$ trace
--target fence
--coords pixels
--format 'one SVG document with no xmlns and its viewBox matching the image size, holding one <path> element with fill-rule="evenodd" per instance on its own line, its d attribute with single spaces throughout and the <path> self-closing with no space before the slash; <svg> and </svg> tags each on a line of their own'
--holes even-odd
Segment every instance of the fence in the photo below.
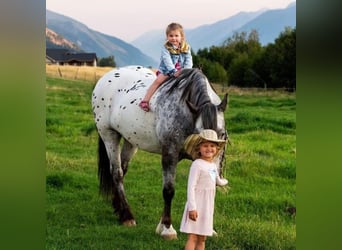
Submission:
<svg viewBox="0 0 342 250">
<path fill-rule="evenodd" d="M 113 69 L 112 67 L 101 67 L 79 66 L 71 66 L 67 65 L 63 66 L 59 65 L 46 65 L 46 75 L 50 77 L 67 79 L 74 80 L 78 80 L 87 81 L 92 83 L 96 83 L 104 74 Z M 295 89 L 289 90 L 290 89 L 280 88 L 277 89 L 273 88 L 244 88 L 233 86 L 224 86 L 221 84 L 217 84 L 213 83 L 213 87 L 219 94 L 228 93 L 234 93 L 240 95 L 248 93 L 258 94 L 258 93 L 263 95 L 267 92 L 277 92 L 281 93 L 288 92 L 295 92 Z"/>
<path fill-rule="evenodd" d="M 112 67 L 101 67 L 79 66 L 71 66 L 67 65 L 63 66 L 59 65 L 46 65 L 46 75 L 50 77 L 68 79 L 73 80 L 77 80 L 88 81 L 94 83 L 98 81 L 104 74 L 113 69 Z"/>
</svg>

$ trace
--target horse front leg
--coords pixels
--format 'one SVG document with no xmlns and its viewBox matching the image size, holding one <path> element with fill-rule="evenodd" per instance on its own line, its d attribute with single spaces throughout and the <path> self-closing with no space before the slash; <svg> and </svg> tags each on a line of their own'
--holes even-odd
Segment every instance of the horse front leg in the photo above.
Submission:
<svg viewBox="0 0 342 250">
<path fill-rule="evenodd" d="M 171 211 L 172 200 L 174 196 L 175 192 L 174 186 L 175 180 L 176 168 L 178 160 L 178 154 L 164 154 L 163 152 L 162 156 L 163 178 L 163 191 L 164 207 L 161 219 L 156 229 L 156 233 L 160 234 L 163 238 L 168 240 L 177 239 L 177 233 L 172 226 Z"/>
</svg>

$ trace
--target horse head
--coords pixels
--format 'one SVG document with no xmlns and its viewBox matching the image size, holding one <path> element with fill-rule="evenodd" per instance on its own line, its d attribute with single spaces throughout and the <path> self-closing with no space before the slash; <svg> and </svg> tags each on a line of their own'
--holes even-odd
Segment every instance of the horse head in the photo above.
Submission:
<svg viewBox="0 0 342 250">
<path fill-rule="evenodd" d="M 194 126 L 193 133 L 199 133 L 204 129 L 211 129 L 216 131 L 219 139 L 229 139 L 225 125 L 224 113 L 228 105 L 228 94 L 226 93 L 222 101 L 204 74 L 199 69 L 190 69 L 183 72 L 177 81 L 181 83 L 183 79 L 187 79 L 182 97 L 186 103 L 188 108 L 192 114 L 194 119 Z M 218 171 L 221 175 L 224 159 L 224 150 L 217 156 L 217 163 Z"/>
<path fill-rule="evenodd" d="M 217 134 L 219 139 L 228 140 L 228 134 L 225 126 L 224 111 L 226 110 L 228 102 L 228 94 L 225 94 L 223 100 L 217 105 L 211 103 L 207 103 L 200 107 L 195 107 L 192 103 L 188 102 L 190 108 L 194 114 L 196 118 L 194 133 L 199 133 L 204 129 L 210 129 L 215 130 Z M 222 174 L 226 145 L 221 152 L 216 158 L 216 163 L 218 172 L 222 177 Z"/>
</svg>

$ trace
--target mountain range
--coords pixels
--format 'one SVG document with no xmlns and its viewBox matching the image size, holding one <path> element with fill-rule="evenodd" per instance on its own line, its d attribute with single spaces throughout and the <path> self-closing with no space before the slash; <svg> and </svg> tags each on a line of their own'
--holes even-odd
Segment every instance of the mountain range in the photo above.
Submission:
<svg viewBox="0 0 342 250">
<path fill-rule="evenodd" d="M 54 48 L 58 47 L 69 48 L 74 51 L 76 46 L 81 51 L 90 53 L 96 53 L 98 58 L 105 57 L 114 56 L 117 66 L 132 65 L 137 65 L 151 66 L 156 64 L 155 60 L 143 53 L 137 48 L 130 44 L 118 38 L 104 34 L 88 28 L 87 26 L 69 17 L 47 10 L 46 11 L 46 48 Z M 52 36 L 48 34 L 49 31 L 57 34 L 67 41 L 73 44 L 72 49 L 64 43 L 62 46 L 57 46 L 53 41 Z"/>
<path fill-rule="evenodd" d="M 153 30 L 145 33 L 130 43 L 113 36 L 107 35 L 88 28 L 87 26 L 69 17 L 46 10 L 46 48 L 52 48 L 61 47 L 70 49 L 74 51 L 95 52 L 99 58 L 106 57 L 114 55 L 117 66 L 132 65 L 138 65 L 157 67 L 159 59 L 161 46 L 164 42 L 165 36 L 164 30 Z M 236 32 L 249 32 L 253 29 L 257 30 L 259 35 L 259 40 L 262 45 L 266 45 L 273 42 L 286 27 L 296 27 L 296 2 L 292 2 L 287 8 L 270 10 L 265 9 L 254 12 L 242 12 L 223 20 L 210 24 L 203 25 L 193 29 L 185 29 L 186 38 L 195 52 L 202 48 L 208 48 L 214 45 L 219 46 Z"/>
<path fill-rule="evenodd" d="M 209 48 L 212 46 L 220 46 L 226 39 L 230 37 L 236 32 L 249 32 L 253 29 L 257 30 L 259 35 L 259 40 L 262 45 L 266 45 L 274 41 L 286 27 L 290 27 L 294 28 L 296 25 L 296 2 L 294 2 L 283 9 L 267 10 L 265 9 L 254 12 L 242 12 L 223 20 L 207 25 L 203 25 L 193 29 L 185 29 L 186 38 L 194 52 L 198 52 L 198 49 Z M 165 40 L 165 30 L 155 30 L 146 33 L 131 42 L 135 46 L 140 49 L 153 58 L 158 61 L 160 56 L 160 50 Z"/>
</svg>

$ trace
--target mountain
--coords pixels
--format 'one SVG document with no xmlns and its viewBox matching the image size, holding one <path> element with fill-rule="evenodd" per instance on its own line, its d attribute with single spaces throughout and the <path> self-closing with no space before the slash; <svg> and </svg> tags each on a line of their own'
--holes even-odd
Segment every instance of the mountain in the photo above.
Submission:
<svg viewBox="0 0 342 250">
<path fill-rule="evenodd" d="M 256 12 L 241 12 L 229 18 L 222 20 L 210 25 L 206 25 L 190 30 L 187 34 L 187 39 L 191 45 L 194 51 L 196 51 L 201 48 L 209 47 L 213 45 L 217 45 L 222 43 L 222 41 L 226 40 L 229 35 L 237 29 L 249 22 L 258 16 L 266 10 L 261 10 Z"/>
<path fill-rule="evenodd" d="M 67 49 L 73 52 L 83 52 L 77 45 L 70 41 L 66 39 L 62 36 L 51 30 L 50 29 L 46 28 L 46 47 L 49 48 L 62 48 Z"/>
<path fill-rule="evenodd" d="M 90 53 L 93 52 L 100 58 L 114 55 L 116 64 L 120 66 L 137 64 L 147 66 L 157 67 L 159 60 L 161 48 L 165 40 L 165 30 L 154 30 L 147 32 L 133 41 L 129 44 L 118 38 L 101 33 L 90 29 L 85 25 L 73 19 L 46 9 L 46 48 L 52 48 L 61 47 Z M 211 24 L 203 25 L 193 29 L 185 29 L 187 39 L 195 53 L 198 49 L 209 48 L 212 46 L 219 46 L 236 32 L 245 32 L 249 33 L 252 29 L 257 29 L 259 36 L 259 40 L 262 45 L 266 45 L 273 42 L 285 29 L 285 27 L 296 27 L 296 3 L 295 1 L 287 7 L 283 9 L 269 10 L 264 9 L 254 12 L 241 12 L 233 16 Z"/>
<path fill-rule="evenodd" d="M 257 12 L 251 13 L 242 12 L 230 18 L 228 18 L 210 25 L 203 25 L 198 27 L 194 29 L 185 29 L 186 39 L 191 45 L 192 50 L 196 52 L 199 48 L 209 47 L 214 44 L 217 44 L 226 38 L 225 34 L 229 34 L 235 29 L 240 27 L 254 18 L 263 12 L 261 11 Z M 143 51 L 148 54 L 156 60 L 159 60 L 161 48 L 165 40 L 165 30 L 154 30 L 146 33 L 134 40 L 132 44 Z"/>
<path fill-rule="evenodd" d="M 165 40 L 165 31 L 163 30 L 153 30 L 145 33 L 133 41 L 131 43 L 136 47 L 143 51 L 147 54 L 149 55 L 155 60 L 159 62 L 160 58 L 160 54 L 161 52 L 162 46 Z"/>
<path fill-rule="evenodd" d="M 253 29 L 257 30 L 259 35 L 259 40 L 262 45 L 266 45 L 273 42 L 279 35 L 279 34 L 285 30 L 285 27 L 292 27 L 292 28 L 296 27 L 296 4 L 290 4 L 286 9 L 282 9 L 270 10 L 258 16 L 254 19 L 236 30 L 236 32 L 249 31 Z"/>
<path fill-rule="evenodd" d="M 106 57 L 114 55 L 117 66 L 134 65 L 152 66 L 157 64 L 155 60 L 143 53 L 137 48 L 115 37 L 104 34 L 90 29 L 85 25 L 73 19 L 48 10 L 46 10 L 46 27 L 52 32 L 73 44 L 81 50 L 88 53 L 96 53 L 97 57 Z M 52 40 L 47 38 L 46 43 L 46 48 L 53 48 L 57 46 Z"/>
<path fill-rule="evenodd" d="M 193 29 L 185 29 L 186 37 L 194 52 L 198 52 L 198 49 L 209 48 L 212 46 L 220 46 L 226 39 L 230 37 L 236 32 L 249 32 L 253 29 L 257 30 L 259 34 L 259 40 L 262 45 L 267 45 L 268 43 L 272 43 L 287 26 L 294 28 L 296 25 L 296 2 L 293 2 L 283 9 L 269 10 L 264 9 L 254 12 L 241 12 L 229 18 L 213 23 L 214 24 L 203 25 Z M 131 43 L 138 48 L 158 61 L 160 56 L 160 50 L 165 40 L 165 30 L 154 30 L 144 34 L 133 41 Z"/>
</svg>

